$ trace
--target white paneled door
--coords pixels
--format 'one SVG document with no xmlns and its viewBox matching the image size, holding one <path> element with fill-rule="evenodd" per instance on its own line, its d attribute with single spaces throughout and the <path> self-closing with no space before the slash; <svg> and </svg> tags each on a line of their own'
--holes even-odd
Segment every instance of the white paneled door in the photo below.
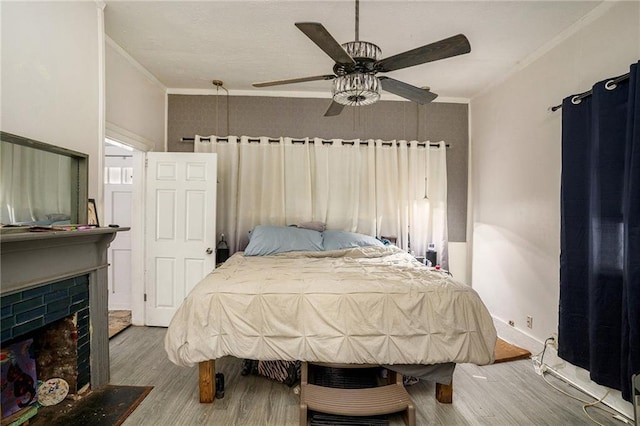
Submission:
<svg viewBox="0 0 640 426">
<path fill-rule="evenodd" d="M 191 289 L 215 267 L 216 179 L 216 154 L 206 153 L 175 153 L 147 153 L 146 208 L 147 213 L 145 242 L 146 256 L 146 273 L 145 294 L 146 298 L 145 323 L 151 326 L 168 326 L 175 312 Z"/>
</svg>

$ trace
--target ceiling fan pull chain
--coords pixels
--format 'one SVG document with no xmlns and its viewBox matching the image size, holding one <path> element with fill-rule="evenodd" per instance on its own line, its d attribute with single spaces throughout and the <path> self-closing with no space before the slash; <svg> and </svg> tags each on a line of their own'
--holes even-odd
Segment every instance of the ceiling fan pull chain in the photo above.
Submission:
<svg viewBox="0 0 640 426">
<path fill-rule="evenodd" d="M 353 119 L 353 129 L 351 129 L 355 132 L 357 128 L 357 121 L 359 110 L 360 109 L 356 109 L 354 110 Z"/>
</svg>

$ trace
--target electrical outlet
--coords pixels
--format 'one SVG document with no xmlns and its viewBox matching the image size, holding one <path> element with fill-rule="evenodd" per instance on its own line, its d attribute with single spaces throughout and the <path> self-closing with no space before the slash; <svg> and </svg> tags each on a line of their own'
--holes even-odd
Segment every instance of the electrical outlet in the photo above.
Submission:
<svg viewBox="0 0 640 426">
<path fill-rule="evenodd" d="M 558 350 L 558 337 L 557 333 L 553 333 L 551 337 L 552 339 L 552 340 L 549 344 L 556 350 Z"/>
<path fill-rule="evenodd" d="M 527 327 L 529 328 L 533 328 L 533 317 L 531 316 L 527 316 L 526 321 Z"/>
<path fill-rule="evenodd" d="M 510 326 L 514 327 L 515 325 L 514 321 L 513 320 L 509 320 L 508 323 Z"/>
</svg>

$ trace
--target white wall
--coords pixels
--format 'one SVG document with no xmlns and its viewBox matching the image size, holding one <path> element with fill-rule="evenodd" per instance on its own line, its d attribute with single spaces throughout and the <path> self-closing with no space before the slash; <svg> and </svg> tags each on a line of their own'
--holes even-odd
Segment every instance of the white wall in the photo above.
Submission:
<svg viewBox="0 0 640 426">
<path fill-rule="evenodd" d="M 167 102 L 166 87 L 111 39 L 106 37 L 105 61 L 106 65 L 106 136 L 128 144 L 141 151 L 165 152 L 166 140 L 166 114 Z M 144 285 L 145 281 L 144 268 L 144 240 L 143 236 L 145 207 L 143 179 L 134 178 L 131 228 L 130 235 L 131 240 L 132 290 L 131 297 L 132 321 L 133 325 L 144 325 L 145 306 L 144 301 Z M 143 155 L 135 151 L 133 160 L 134 176 L 142 176 L 144 172 Z"/>
<path fill-rule="evenodd" d="M 151 74 L 140 65 L 112 40 L 107 37 L 106 50 L 106 113 L 107 135 L 131 144 L 142 151 L 165 151 L 166 101 L 166 88 Z"/>
<path fill-rule="evenodd" d="M 95 198 L 99 197 L 99 174 L 93 173 L 100 168 L 99 153 L 101 149 L 101 125 L 100 87 L 101 65 L 99 44 L 102 36 L 101 11 L 95 2 L 1 2 L 1 56 L 2 60 L 1 127 L 3 131 L 89 154 L 89 197 Z"/>
<path fill-rule="evenodd" d="M 472 282 L 500 326 L 512 319 L 518 332 L 531 338 L 520 341 L 534 353 L 541 352 L 544 339 L 557 332 L 559 293 L 561 139 L 561 111 L 549 112 L 547 107 L 559 104 L 564 97 L 590 89 L 595 82 L 628 72 L 629 66 L 640 58 L 640 2 L 605 2 L 584 20 L 557 39 L 557 44 L 499 84 L 471 101 L 471 207 L 473 218 Z M 534 316 L 533 329 L 526 327 L 526 315 Z M 499 330 L 510 330 L 499 326 Z"/>
</svg>

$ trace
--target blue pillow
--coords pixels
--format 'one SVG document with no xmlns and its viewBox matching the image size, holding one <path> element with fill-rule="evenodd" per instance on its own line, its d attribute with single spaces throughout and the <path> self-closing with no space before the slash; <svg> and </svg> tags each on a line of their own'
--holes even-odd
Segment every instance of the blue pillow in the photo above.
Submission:
<svg viewBox="0 0 640 426">
<path fill-rule="evenodd" d="M 355 233 L 343 231 L 328 230 L 323 232 L 323 244 L 325 250 L 334 250 L 358 247 L 373 246 L 385 246 L 382 242 L 371 236 Z"/>
<path fill-rule="evenodd" d="M 322 234 L 318 231 L 294 227 L 286 227 L 259 225 L 252 230 L 249 236 L 249 242 L 244 252 L 245 256 L 261 256 L 286 252 L 297 251 L 323 251 L 322 238 Z"/>
</svg>

